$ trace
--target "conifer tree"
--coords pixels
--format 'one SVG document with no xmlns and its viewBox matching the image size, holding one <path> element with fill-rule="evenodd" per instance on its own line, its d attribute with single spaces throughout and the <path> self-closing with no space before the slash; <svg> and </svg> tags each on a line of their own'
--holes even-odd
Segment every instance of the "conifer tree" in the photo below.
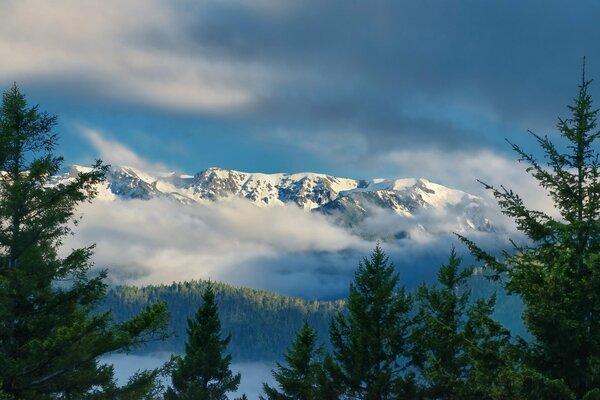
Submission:
<svg viewBox="0 0 600 400">
<path fill-rule="evenodd" d="M 513 346 L 509 332 L 491 318 L 496 298 L 472 300 L 468 282 L 474 271 L 470 268 L 460 269 L 461 261 L 453 249 L 446 264 L 442 266 L 438 272 L 438 286 L 423 285 L 418 288 L 416 296 L 417 310 L 411 336 L 411 363 L 418 371 L 424 387 L 421 392 L 426 398 L 437 399 L 521 399 L 521 393 L 514 393 L 519 390 L 510 387 L 518 384 L 512 382 L 515 371 L 511 354 Z"/>
<path fill-rule="evenodd" d="M 402 357 L 407 355 L 407 339 L 410 320 L 408 316 L 413 300 L 398 284 L 399 278 L 388 258 L 378 244 L 370 256 L 360 263 L 350 288 L 347 313 L 340 313 L 333 319 L 330 329 L 330 336 L 333 349 L 333 369 L 329 371 L 334 383 L 342 389 L 344 398 L 381 400 L 394 398 L 394 393 L 401 392 L 405 383 L 402 372 Z"/>
<path fill-rule="evenodd" d="M 547 380 L 565 383 L 579 398 L 600 387 L 600 180 L 598 144 L 597 114 L 588 91 L 590 83 L 584 76 L 573 105 L 569 107 L 570 118 L 558 120 L 557 128 L 566 147 L 559 146 L 547 137 L 533 134 L 544 154 L 545 162 L 540 161 L 517 145 L 511 144 L 522 161 L 528 164 L 526 169 L 548 193 L 560 216 L 554 217 L 540 211 L 528 209 L 520 196 L 509 189 L 484 184 L 495 196 L 503 212 L 514 220 L 518 228 L 530 239 L 529 243 L 515 246 L 514 251 L 501 257 L 493 257 L 468 239 L 463 239 L 478 258 L 486 263 L 494 278 L 502 278 L 507 291 L 521 297 L 525 307 L 523 319 L 534 340 L 528 350 L 529 365 L 544 375 Z"/>
<path fill-rule="evenodd" d="M 272 387 L 267 384 L 263 384 L 263 390 L 268 400 L 321 400 L 318 384 L 319 364 L 316 359 L 316 331 L 305 321 L 293 342 L 291 347 L 284 356 L 288 366 L 284 366 L 277 362 L 277 371 L 272 372 L 273 376 L 279 385 L 279 389 Z M 262 396 L 260 400 L 265 400 Z"/>
<path fill-rule="evenodd" d="M 154 373 L 141 373 L 125 388 L 118 388 L 114 382 L 112 368 L 98 363 L 99 357 L 109 352 L 124 351 L 155 337 L 166 325 L 167 316 L 164 304 L 151 307 L 132 319 L 119 324 L 113 324 L 110 313 L 99 313 L 94 309 L 106 294 L 105 272 L 93 278 L 88 275 L 93 247 L 75 249 L 62 259 L 58 254 L 62 239 L 70 232 L 69 223 L 73 222 L 76 205 L 94 198 L 96 185 L 103 180 L 105 167 L 99 162 L 67 183 L 54 183 L 51 178 L 59 172 L 63 159 L 53 154 L 58 138 L 52 131 L 57 121 L 56 117 L 40 111 L 37 106 L 29 107 L 24 96 L 15 85 L 4 93 L 0 110 L 0 391 L 9 398 L 30 399 L 74 398 L 123 398 L 134 390 L 138 393 L 150 390 Z"/>
<path fill-rule="evenodd" d="M 202 303 L 193 318 L 188 319 L 187 340 L 185 347 L 185 354 L 183 358 L 178 358 L 172 374 L 172 386 L 166 391 L 165 400 L 172 400 L 184 399 L 189 400 L 227 400 L 227 393 L 236 391 L 242 378 L 239 373 L 234 375 L 230 369 L 232 358 L 230 354 L 223 355 L 232 336 L 222 337 L 220 323 L 213 284 L 209 281 L 202 296 Z"/>
</svg>

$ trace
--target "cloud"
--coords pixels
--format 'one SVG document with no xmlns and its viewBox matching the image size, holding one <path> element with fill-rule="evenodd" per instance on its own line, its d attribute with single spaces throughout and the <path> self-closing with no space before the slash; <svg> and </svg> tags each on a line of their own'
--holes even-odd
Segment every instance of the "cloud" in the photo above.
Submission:
<svg viewBox="0 0 600 400">
<path fill-rule="evenodd" d="M 528 207 L 556 215 L 556 210 L 551 199 L 532 176 L 525 172 L 526 165 L 492 150 L 470 150 L 458 151 L 435 149 L 425 149 L 421 150 L 392 150 L 380 158 L 379 162 L 395 167 L 408 176 L 415 176 L 424 177 L 438 183 L 463 190 L 487 198 L 491 205 L 495 203 L 490 192 L 485 190 L 478 180 L 498 188 L 502 185 L 520 195 Z"/>
<path fill-rule="evenodd" d="M 372 251 L 375 239 L 366 240 L 336 225 L 330 217 L 304 211 L 294 205 L 269 208 L 258 207 L 242 198 L 221 202 L 183 205 L 168 199 L 124 200 L 118 198 L 112 201 L 98 201 L 80 206 L 78 211 L 84 218 L 75 228 L 75 234 L 66 239 L 64 249 L 74 248 L 96 243 L 94 259 L 97 269 L 108 268 L 110 283 L 139 285 L 168 283 L 194 279 L 212 279 L 236 285 L 269 290 L 295 296 L 327 299 L 345 297 L 358 262 Z M 411 287 L 423 281 L 432 279 L 453 245 L 462 248 L 451 232 L 460 231 L 461 218 L 455 209 L 449 209 L 420 214 L 410 218 L 383 211 L 376 212 L 358 228 L 376 238 L 390 238 L 400 231 L 408 232 L 406 239 L 384 242 L 384 247 L 402 275 L 403 283 Z M 505 234 L 469 231 L 468 236 L 493 249 L 507 243 Z"/>
<path fill-rule="evenodd" d="M 425 279 L 430 279 L 453 245 L 461 246 L 451 232 L 463 232 L 466 227 L 464 211 L 469 209 L 470 200 L 464 199 L 465 204 L 427 211 L 406 217 L 376 207 L 353 232 L 337 225 L 333 216 L 307 212 L 294 205 L 261 208 L 244 199 L 234 198 L 217 202 L 207 202 L 184 205 L 167 198 L 141 200 L 107 197 L 80 206 L 77 212 L 85 218 L 74 228 L 76 234 L 67 238 L 63 250 L 97 243 L 94 259 L 97 269 L 109 268 L 109 281 L 113 283 L 144 285 L 196 279 L 213 279 L 237 285 L 265 289 L 302 297 L 333 298 L 344 297 L 359 259 L 369 254 L 377 238 L 388 240 L 405 235 L 405 239 L 388 241 L 384 245 L 403 276 L 403 282 L 413 286 Z M 466 154 L 445 153 L 391 152 L 383 160 L 409 172 L 421 165 L 420 160 L 431 160 L 418 172 L 437 177 L 446 184 L 469 186 L 460 178 L 466 175 L 494 179 L 499 175 L 522 188 L 530 184 L 506 158 L 490 152 Z M 136 167 L 144 171 L 164 171 L 164 166 L 151 164 L 122 143 L 107 139 L 99 132 L 83 128 L 83 133 L 109 162 Z M 499 233 L 468 232 L 469 236 L 496 248 L 515 232 L 509 221 L 503 219 L 489 198 L 481 212 L 470 215 L 471 219 L 491 218 Z M 446 165 L 454 165 L 456 170 L 448 171 Z"/>
<path fill-rule="evenodd" d="M 66 238 L 63 250 L 96 243 L 95 264 L 98 269 L 108 268 L 110 283 L 145 285 L 197 279 L 213 279 L 237 285 L 271 290 L 291 295 L 313 298 L 337 298 L 345 296 L 358 262 L 372 250 L 375 240 L 381 239 L 407 285 L 412 286 L 432 277 L 452 246 L 463 248 L 451 232 L 464 233 L 493 250 L 503 246 L 508 247 L 508 237 L 520 238 L 511 221 L 503 217 L 489 196 L 476 205 L 467 195 L 458 205 L 426 210 L 408 217 L 378 208 L 371 209 L 367 218 L 352 229 L 341 228 L 335 221 L 336 215 L 328 216 L 318 213 L 305 211 L 293 205 L 270 207 L 258 207 L 245 199 L 233 198 L 217 202 L 206 202 L 184 205 L 167 198 L 139 200 L 107 196 L 79 206 L 78 213 L 84 218 L 75 228 L 75 235 Z M 416 177 L 423 174 L 451 187 L 461 187 L 480 195 L 487 195 L 476 182 L 468 182 L 464 176 L 478 176 L 491 183 L 507 182 L 508 186 L 524 193 L 534 206 L 544 206 L 542 194 L 517 164 L 501 155 L 493 152 L 438 152 L 431 150 L 426 152 L 392 151 L 380 160 Z M 165 166 L 150 163 L 120 142 L 106 139 L 99 131 L 82 128 L 82 132 L 108 161 L 118 165 L 129 165 L 144 171 L 165 171 Z M 497 231 L 488 233 L 469 230 L 466 217 L 483 226 L 483 218 L 489 218 Z"/>
<path fill-rule="evenodd" d="M 326 135 L 334 142 L 341 131 L 359 134 L 367 153 L 381 154 L 391 147 L 459 146 L 478 147 L 497 144 L 498 137 L 511 136 L 528 128 L 545 131 L 553 128 L 555 118 L 576 90 L 582 55 L 587 55 L 590 72 L 600 57 L 594 38 L 600 34 L 600 27 L 594 18 L 600 5 L 586 1 L 573 5 L 558 1 L 547 1 L 542 4 L 511 0 L 485 5 L 475 1 L 457 3 L 430 1 L 376 1 L 354 5 L 342 0 L 326 2 L 311 0 L 296 2 L 218 0 L 173 2 L 154 0 L 88 2 L 61 0 L 47 4 L 29 0 L 9 0 L 2 3 L 2 13 L 9 16 L 0 27 L 0 80 L 22 80 L 61 90 L 55 96 L 74 96 L 77 101 L 110 101 L 137 107 L 215 116 L 224 121 L 235 120 L 242 124 L 278 129 L 294 130 L 308 142 Z"/>
<path fill-rule="evenodd" d="M 150 173 L 163 172 L 170 170 L 167 166 L 159 163 L 152 163 L 142 158 L 132 150 L 123 144 L 117 141 L 108 139 L 99 131 L 84 127 L 80 127 L 80 131 L 82 136 L 88 140 L 99 154 L 101 159 L 105 162 L 113 165 L 133 167 Z"/>
<path fill-rule="evenodd" d="M 345 289 L 338 286 L 340 276 L 349 276 L 354 269 L 357 258 L 339 256 L 351 250 L 366 253 L 372 246 L 336 226 L 319 214 L 307 213 L 295 206 L 276 207 L 271 209 L 259 208 L 247 201 L 239 199 L 218 203 L 183 205 L 166 199 L 154 199 L 149 201 L 132 200 L 99 201 L 82 205 L 79 210 L 85 219 L 75 228 L 75 234 L 66 241 L 65 248 L 79 247 L 96 242 L 95 263 L 98 268 L 109 268 L 111 281 L 116 283 L 147 284 L 209 278 L 236 284 L 281 291 L 287 293 L 306 294 L 311 287 L 311 294 L 318 295 L 319 289 L 332 285 L 339 292 Z M 314 254 L 322 254 L 315 258 Z"/>
<path fill-rule="evenodd" d="M 184 51 L 179 44 L 187 42 L 179 35 L 180 15 L 166 3 L 154 0 L 146 1 L 137 0 L 126 2 L 111 0 L 100 3 L 91 3 L 74 0 L 64 0 L 49 4 L 28 0 L 2 2 L 3 15 L 11 15 L 0 28 L 0 57 L 5 61 L 0 68 L 0 79 L 7 80 L 41 81 L 43 85 L 64 89 L 71 88 L 79 98 L 93 97 L 175 110 L 219 112 L 225 110 L 231 111 L 247 105 L 253 98 L 251 91 L 250 78 L 256 72 L 247 66 L 239 71 L 233 63 L 222 63 L 219 59 L 203 57 L 201 51 Z"/>
</svg>

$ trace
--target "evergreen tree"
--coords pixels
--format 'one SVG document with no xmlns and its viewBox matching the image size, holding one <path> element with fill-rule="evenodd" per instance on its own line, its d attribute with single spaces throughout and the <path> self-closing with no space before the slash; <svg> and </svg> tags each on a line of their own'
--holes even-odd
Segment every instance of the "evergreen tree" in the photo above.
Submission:
<svg viewBox="0 0 600 400">
<path fill-rule="evenodd" d="M 208 282 L 202 297 L 202 302 L 193 319 L 188 319 L 188 339 L 185 346 L 185 357 L 176 359 L 176 364 L 172 374 L 172 387 L 167 390 L 165 398 L 169 400 L 183 399 L 196 400 L 222 400 L 227 399 L 226 393 L 236 391 L 239 385 L 241 377 L 239 373 L 234 376 L 230 369 L 231 355 L 223 355 L 232 336 L 221 338 L 221 326 L 212 282 Z"/>
<path fill-rule="evenodd" d="M 498 257 L 491 256 L 471 241 L 464 239 L 474 255 L 486 263 L 494 278 L 505 278 L 504 283 L 508 291 L 519 296 L 524 302 L 524 321 L 534 340 L 528 349 L 529 365 L 553 382 L 563 382 L 580 397 L 600 386 L 600 176 L 597 146 L 600 133 L 597 129 L 597 110 L 593 108 L 588 89 L 590 82 L 584 77 L 573 105 L 569 107 L 571 117 L 558 120 L 557 128 L 566 147 L 562 148 L 548 138 L 533 134 L 545 155 L 544 163 L 518 146 L 511 145 L 523 161 L 528 164 L 527 170 L 548 193 L 560 216 L 553 217 L 543 212 L 528 209 L 519 195 L 503 187 L 498 188 L 484 184 L 496 197 L 503 212 L 514 220 L 519 228 L 531 241 L 525 245 L 515 245 L 514 252 Z"/>
<path fill-rule="evenodd" d="M 365 258 L 359 265 L 350 288 L 347 313 L 340 313 L 333 319 L 330 329 L 334 363 L 329 373 L 333 380 L 333 386 L 338 385 L 346 398 L 381 400 L 393 398 L 395 392 L 401 391 L 405 382 L 402 376 L 402 358 L 407 352 L 407 339 L 410 322 L 408 316 L 413 301 L 403 288 L 398 287 L 399 276 L 395 273 L 393 265 L 378 244 L 369 258 Z"/>
<path fill-rule="evenodd" d="M 279 390 L 263 383 L 263 388 L 268 400 L 318 400 L 322 399 L 318 385 L 319 363 L 315 360 L 316 354 L 316 332 L 305 322 L 299 331 L 291 347 L 284 356 L 288 365 L 286 368 L 277 361 L 277 371 L 271 372 L 279 385 Z"/>
<path fill-rule="evenodd" d="M 468 279 L 474 274 L 471 268 L 460 270 L 460 260 L 453 248 L 447 264 L 443 265 L 438 272 L 438 287 L 421 285 L 417 290 L 416 299 L 418 309 L 411 335 L 411 363 L 418 371 L 424 386 L 422 394 L 431 399 L 521 399 L 521 394 L 510 388 L 514 373 L 511 354 L 513 347 L 509 332 L 491 318 L 496 298 L 471 300 L 471 291 L 468 287 Z"/>
<path fill-rule="evenodd" d="M 0 391 L 10 398 L 37 399 L 103 397 L 122 398 L 134 390 L 139 394 L 141 385 L 148 390 L 152 384 L 152 373 L 139 374 L 126 388 L 116 388 L 111 367 L 98 364 L 98 357 L 110 352 L 128 350 L 136 345 L 156 337 L 166 325 L 166 310 L 164 305 L 157 305 L 121 324 L 113 324 L 110 313 L 98 313 L 94 309 L 106 294 L 105 272 L 96 277 L 88 277 L 92 247 L 74 250 L 64 258 L 59 257 L 58 252 L 63 237 L 70 232 L 69 223 L 73 221 L 76 205 L 94 198 L 96 185 L 103 180 L 105 169 L 99 161 L 88 172 L 80 173 L 68 183 L 54 183 L 51 178 L 58 172 L 63 160 L 53 154 L 58 138 L 52 131 L 57 121 L 55 117 L 28 106 L 25 96 L 14 86 L 3 94 L 0 114 Z"/>
<path fill-rule="evenodd" d="M 465 281 L 470 275 L 470 271 L 466 270 L 460 272 L 458 268 L 460 263 L 453 249 L 448 264 L 441 267 L 438 273 L 439 288 L 423 285 L 419 287 L 416 296 L 418 310 L 411 336 L 412 347 L 412 364 L 417 367 L 425 383 L 425 392 L 429 398 L 452 399 L 457 399 L 465 393 L 467 388 L 467 377 L 470 365 L 465 347 L 465 340 L 464 329 L 466 308 L 469 302 L 470 293 L 465 288 Z"/>
</svg>

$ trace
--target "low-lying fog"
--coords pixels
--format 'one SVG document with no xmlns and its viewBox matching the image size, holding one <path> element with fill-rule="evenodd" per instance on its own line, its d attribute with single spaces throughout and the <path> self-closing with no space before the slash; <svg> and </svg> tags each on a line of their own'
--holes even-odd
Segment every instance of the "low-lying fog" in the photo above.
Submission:
<svg viewBox="0 0 600 400">
<path fill-rule="evenodd" d="M 119 384 L 125 384 L 129 378 L 137 371 L 147 369 L 151 369 L 159 367 L 169 360 L 172 353 L 162 352 L 145 355 L 136 355 L 114 354 L 103 358 L 102 362 L 109 364 L 113 364 L 116 376 Z M 229 396 L 231 398 L 244 393 L 251 399 L 257 399 L 262 390 L 262 382 L 273 384 L 274 381 L 271 374 L 271 369 L 275 367 L 275 362 L 270 363 L 264 362 L 248 362 L 244 363 L 232 363 L 231 369 L 234 373 L 241 372 L 241 382 L 238 392 Z"/>
</svg>

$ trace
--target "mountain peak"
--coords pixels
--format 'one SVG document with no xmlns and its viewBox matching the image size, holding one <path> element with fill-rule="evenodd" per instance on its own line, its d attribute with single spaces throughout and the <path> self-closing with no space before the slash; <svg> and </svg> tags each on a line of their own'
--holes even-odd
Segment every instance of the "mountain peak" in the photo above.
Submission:
<svg viewBox="0 0 600 400">
<path fill-rule="evenodd" d="M 366 219 L 375 209 L 385 210 L 399 215 L 410 216 L 428 209 L 455 207 L 463 208 L 467 220 L 463 225 L 479 229 L 484 224 L 489 231 L 489 222 L 480 212 L 482 201 L 476 196 L 432 182 L 425 178 L 412 178 L 359 180 L 316 173 L 250 173 L 216 167 L 212 167 L 192 175 L 172 172 L 154 175 L 131 167 L 111 167 L 103 187 L 99 189 L 101 199 L 112 200 L 116 198 L 149 200 L 158 197 L 171 199 L 186 204 L 200 203 L 208 201 L 218 202 L 228 198 L 242 198 L 260 207 L 272 207 L 293 204 L 305 210 L 340 215 L 346 218 L 351 214 L 354 221 Z M 90 170 L 80 166 L 73 166 L 68 173 L 57 179 L 72 179 L 76 173 Z"/>
</svg>

